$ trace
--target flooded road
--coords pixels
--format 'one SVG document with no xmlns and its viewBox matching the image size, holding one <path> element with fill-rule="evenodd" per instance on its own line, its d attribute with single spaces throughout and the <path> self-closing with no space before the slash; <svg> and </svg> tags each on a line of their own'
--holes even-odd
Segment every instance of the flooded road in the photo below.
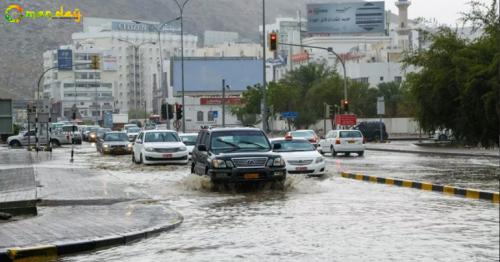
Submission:
<svg viewBox="0 0 500 262">
<path fill-rule="evenodd" d="M 499 205 L 486 202 L 399 187 L 367 183 L 342 178 L 337 175 L 338 170 L 354 171 L 372 175 L 381 175 L 419 180 L 436 178 L 451 181 L 455 180 L 446 176 L 447 171 L 462 162 L 463 174 L 472 173 L 477 176 L 485 170 L 492 171 L 492 177 L 497 175 L 498 167 L 491 166 L 489 160 L 479 159 L 438 159 L 408 154 L 403 155 L 367 152 L 366 157 L 335 158 L 327 157 L 329 175 L 321 179 L 307 179 L 300 176 L 289 176 L 284 192 L 265 188 L 243 192 L 214 192 L 207 179 L 189 174 L 188 166 L 145 166 L 132 164 L 128 156 L 101 156 L 84 147 L 77 156 L 76 162 L 102 172 L 109 172 L 113 179 L 124 181 L 132 188 L 177 210 L 185 217 L 184 223 L 173 231 L 129 245 L 60 258 L 61 261 L 299 261 L 497 261 L 499 257 Z M 481 184 L 481 178 L 474 177 L 462 180 L 465 185 Z M 497 185 L 489 175 L 485 186 L 494 190 Z"/>
</svg>

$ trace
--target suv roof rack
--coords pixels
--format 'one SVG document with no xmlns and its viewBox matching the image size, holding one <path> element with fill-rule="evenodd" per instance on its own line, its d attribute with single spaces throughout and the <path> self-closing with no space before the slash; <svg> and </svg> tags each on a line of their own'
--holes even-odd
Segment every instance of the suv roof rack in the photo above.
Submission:
<svg viewBox="0 0 500 262">
<path fill-rule="evenodd" d="M 255 128 L 255 126 L 251 125 L 232 124 L 231 124 L 226 124 L 225 126 L 219 125 L 205 125 L 201 126 L 201 129 L 206 129 L 219 128 L 223 128 L 240 127 L 248 127 Z"/>
</svg>

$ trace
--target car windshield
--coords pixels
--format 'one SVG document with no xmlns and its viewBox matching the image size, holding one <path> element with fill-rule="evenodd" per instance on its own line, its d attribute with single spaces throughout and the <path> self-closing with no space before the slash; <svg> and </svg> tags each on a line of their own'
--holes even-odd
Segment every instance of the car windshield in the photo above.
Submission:
<svg viewBox="0 0 500 262">
<path fill-rule="evenodd" d="M 269 143 L 267 139 L 262 132 L 258 131 L 225 131 L 221 132 L 213 132 L 211 140 L 211 148 L 213 152 L 218 153 L 222 152 L 243 151 L 269 151 L 270 147 Z"/>
<path fill-rule="evenodd" d="M 103 134 L 107 132 L 111 132 L 111 129 L 107 128 L 100 128 L 102 129 L 98 129 L 97 132 L 99 134 Z"/>
<path fill-rule="evenodd" d="M 130 127 L 127 129 L 127 133 L 136 133 L 140 132 L 140 128 L 136 127 Z"/>
<path fill-rule="evenodd" d="M 125 133 L 106 133 L 104 136 L 104 141 L 128 141 L 128 137 L 127 136 Z"/>
<path fill-rule="evenodd" d="M 145 137 L 144 142 L 180 142 L 180 140 L 177 134 L 173 132 L 149 132 L 145 134 Z"/>
<path fill-rule="evenodd" d="M 362 136 L 360 132 L 358 131 L 340 131 L 339 137 L 342 138 L 361 138 Z"/>
<path fill-rule="evenodd" d="M 289 133 L 293 136 L 292 137 L 308 138 L 310 138 L 314 137 L 314 132 L 312 131 L 294 131 Z"/>
<path fill-rule="evenodd" d="M 89 129 L 89 132 L 98 132 L 96 131 L 100 128 L 96 127 L 93 127 Z"/>
<path fill-rule="evenodd" d="M 196 144 L 197 136 L 198 135 L 185 135 L 181 136 L 181 138 L 182 142 L 186 145 L 194 145 Z"/>
<path fill-rule="evenodd" d="M 280 152 L 287 152 L 308 151 L 315 151 L 315 149 L 313 145 L 306 140 L 279 140 L 277 141 L 273 141 L 272 144 L 281 144 L 281 148 L 273 151 Z"/>
</svg>

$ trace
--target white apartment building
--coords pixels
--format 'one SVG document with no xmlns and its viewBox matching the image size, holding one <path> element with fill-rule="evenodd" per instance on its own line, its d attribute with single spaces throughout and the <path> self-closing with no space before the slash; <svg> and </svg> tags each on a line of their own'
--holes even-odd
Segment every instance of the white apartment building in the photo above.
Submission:
<svg viewBox="0 0 500 262">
<path fill-rule="evenodd" d="M 111 19 L 88 17 L 83 18 L 83 32 L 73 34 L 72 39 L 75 45 L 90 46 L 109 51 L 111 58 L 116 59 L 116 71 L 114 77 L 115 86 L 113 95 L 114 99 L 115 111 L 122 113 L 126 113 L 132 110 L 146 110 L 150 112 L 158 113 L 163 99 L 172 99 L 172 94 L 168 92 L 167 78 L 168 72 L 163 64 L 163 74 L 160 76 L 160 53 L 163 60 L 181 55 L 180 31 L 178 21 L 165 25 L 158 34 L 157 28 L 161 23 L 150 21 L 143 21 L 137 22 L 130 20 Z M 194 56 L 198 42 L 198 36 L 184 34 L 184 56 Z M 162 79 L 163 85 L 159 84 Z"/>
<path fill-rule="evenodd" d="M 214 46 L 199 48 L 196 50 L 195 55 L 197 57 L 262 57 L 262 45 L 257 43 L 253 43 L 245 42 L 246 43 L 238 42 L 226 42 L 226 43 L 214 45 Z"/>
<path fill-rule="evenodd" d="M 238 42 L 239 40 L 239 33 L 235 32 L 223 31 L 218 31 L 208 30 L 204 32 L 204 46 L 206 47 L 218 45 L 230 42 Z"/>
<path fill-rule="evenodd" d="M 62 70 L 54 69 L 48 72 L 44 78 L 43 87 L 41 91 L 43 99 L 51 101 L 53 116 L 54 119 L 66 119 L 71 118 L 73 111 L 73 107 L 77 108 L 77 114 L 78 118 L 95 120 L 100 119 L 104 112 L 114 112 L 114 107 L 113 90 L 116 85 L 116 72 L 110 68 L 102 67 L 98 70 L 90 69 L 91 57 L 96 55 L 102 57 L 106 56 L 107 50 L 90 47 L 61 46 L 59 50 L 71 50 L 72 58 L 73 68 L 68 70 Z M 43 53 L 44 63 L 44 70 L 58 66 L 58 50 L 50 50 Z"/>
</svg>

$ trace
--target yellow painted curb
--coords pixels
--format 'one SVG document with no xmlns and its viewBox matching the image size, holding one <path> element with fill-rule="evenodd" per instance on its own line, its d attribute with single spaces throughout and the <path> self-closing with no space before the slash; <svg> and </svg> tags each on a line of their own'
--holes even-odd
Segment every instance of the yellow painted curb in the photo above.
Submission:
<svg viewBox="0 0 500 262">
<path fill-rule="evenodd" d="M 432 191 L 432 184 L 428 183 L 421 183 L 421 189 L 424 190 L 428 191 Z"/>
<path fill-rule="evenodd" d="M 47 261 L 51 261 L 56 259 L 58 254 L 57 251 L 57 247 L 53 245 L 44 245 L 46 246 L 41 246 L 26 248 L 21 248 L 17 247 L 15 248 L 11 248 L 7 250 L 7 254 L 12 261 L 21 262 L 30 262 Z"/>
<path fill-rule="evenodd" d="M 405 187 L 409 187 L 411 188 L 413 183 L 412 182 L 412 181 L 403 180 L 402 182 L 402 186 Z"/>
<path fill-rule="evenodd" d="M 479 199 L 480 197 L 480 193 L 477 191 L 468 189 L 467 188 L 465 197 L 468 198 L 475 199 Z"/>
</svg>

